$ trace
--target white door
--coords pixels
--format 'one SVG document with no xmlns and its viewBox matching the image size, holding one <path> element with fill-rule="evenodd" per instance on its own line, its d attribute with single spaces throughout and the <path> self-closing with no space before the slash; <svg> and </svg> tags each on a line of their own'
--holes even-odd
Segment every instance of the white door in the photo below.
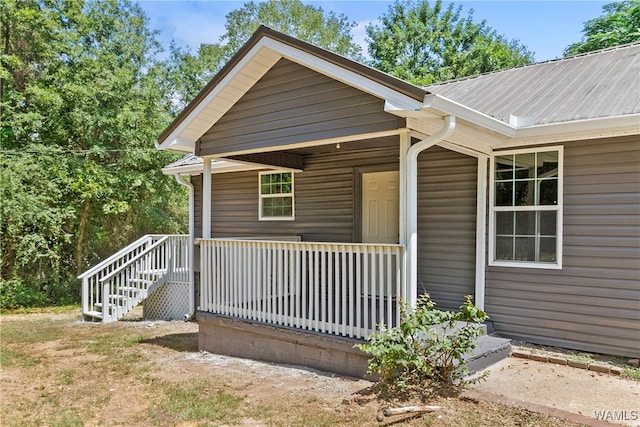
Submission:
<svg viewBox="0 0 640 427">
<path fill-rule="evenodd" d="M 398 243 L 399 239 L 399 171 L 394 171 L 367 173 L 362 174 L 362 243 Z"/>
</svg>

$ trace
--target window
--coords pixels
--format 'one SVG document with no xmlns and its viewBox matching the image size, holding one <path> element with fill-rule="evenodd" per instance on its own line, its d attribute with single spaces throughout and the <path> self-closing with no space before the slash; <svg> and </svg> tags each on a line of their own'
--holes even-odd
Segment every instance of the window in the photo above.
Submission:
<svg viewBox="0 0 640 427">
<path fill-rule="evenodd" d="M 294 185 L 292 172 L 279 172 L 275 173 L 269 172 L 263 172 L 259 174 L 259 220 L 294 220 Z"/>
<path fill-rule="evenodd" d="M 562 175 L 563 153 L 562 146 L 528 151 L 520 150 L 500 153 L 494 156 L 491 168 L 491 192 L 490 243 L 491 265 L 546 268 L 561 268 L 562 230 Z"/>
</svg>

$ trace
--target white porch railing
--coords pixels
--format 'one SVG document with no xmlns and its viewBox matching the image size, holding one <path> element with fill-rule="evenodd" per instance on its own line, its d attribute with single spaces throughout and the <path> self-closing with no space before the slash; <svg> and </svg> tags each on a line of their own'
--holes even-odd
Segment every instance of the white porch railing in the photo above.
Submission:
<svg viewBox="0 0 640 427">
<path fill-rule="evenodd" d="M 90 269 L 79 276 L 82 281 L 82 303 L 83 317 L 87 320 L 98 320 L 105 322 L 118 320 L 164 283 L 189 283 L 189 257 L 188 236 L 178 235 L 146 235 Z"/>
<path fill-rule="evenodd" d="M 404 246 L 399 245 L 256 241 L 224 239 L 199 239 L 201 259 L 200 310 L 214 313 L 285 326 L 356 338 L 365 338 L 376 330 L 379 324 L 395 325 L 399 323 L 399 301 L 406 298 Z"/>
</svg>

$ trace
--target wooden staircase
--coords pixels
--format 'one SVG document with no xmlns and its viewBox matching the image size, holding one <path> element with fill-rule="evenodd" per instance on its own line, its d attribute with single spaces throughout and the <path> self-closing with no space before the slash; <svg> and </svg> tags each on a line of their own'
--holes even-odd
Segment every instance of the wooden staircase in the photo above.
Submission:
<svg viewBox="0 0 640 427">
<path fill-rule="evenodd" d="M 169 282 L 189 282 L 189 265 L 188 236 L 178 235 L 146 235 L 131 244 L 79 276 L 82 281 L 82 307 L 83 319 L 87 321 L 110 322 L 120 319 L 158 289 Z"/>
</svg>

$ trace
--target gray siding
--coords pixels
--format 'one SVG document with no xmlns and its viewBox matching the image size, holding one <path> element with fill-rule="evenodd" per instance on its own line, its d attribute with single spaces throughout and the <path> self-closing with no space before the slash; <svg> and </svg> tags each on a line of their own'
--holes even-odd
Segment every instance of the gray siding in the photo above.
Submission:
<svg viewBox="0 0 640 427">
<path fill-rule="evenodd" d="M 198 155 L 219 154 L 242 150 L 250 150 L 320 139 L 395 129 L 399 127 L 399 118 L 384 112 L 384 101 L 285 59 L 281 59 L 202 137 L 197 146 Z"/>
<path fill-rule="evenodd" d="M 544 344 L 561 346 L 590 351 L 637 357 L 640 353 L 640 142 L 637 137 L 588 141 L 565 144 L 563 270 L 518 269 L 489 267 L 487 271 L 486 308 L 500 334 Z"/>
<path fill-rule="evenodd" d="M 440 309 L 457 309 L 463 304 L 465 295 L 475 295 L 475 240 L 477 159 L 437 147 L 433 147 L 421 154 L 419 158 L 418 187 L 418 238 L 419 246 L 418 293 L 428 293 Z"/>
<path fill-rule="evenodd" d="M 304 241 L 337 242 L 352 242 L 354 238 L 354 211 L 359 210 L 354 207 L 360 198 L 354 196 L 355 181 L 359 168 L 375 167 L 390 170 L 397 170 L 398 148 L 397 143 L 395 147 L 354 152 L 338 152 L 332 154 L 318 155 L 305 158 L 305 171 L 294 175 L 295 201 L 295 221 L 258 221 L 258 172 L 254 171 L 212 175 L 212 232 L 215 237 L 223 237 L 301 235 Z M 200 205 L 202 186 L 200 177 L 195 177 L 196 201 L 196 210 L 200 209 Z M 196 216 L 196 228 L 201 234 L 201 216 Z"/>
</svg>

